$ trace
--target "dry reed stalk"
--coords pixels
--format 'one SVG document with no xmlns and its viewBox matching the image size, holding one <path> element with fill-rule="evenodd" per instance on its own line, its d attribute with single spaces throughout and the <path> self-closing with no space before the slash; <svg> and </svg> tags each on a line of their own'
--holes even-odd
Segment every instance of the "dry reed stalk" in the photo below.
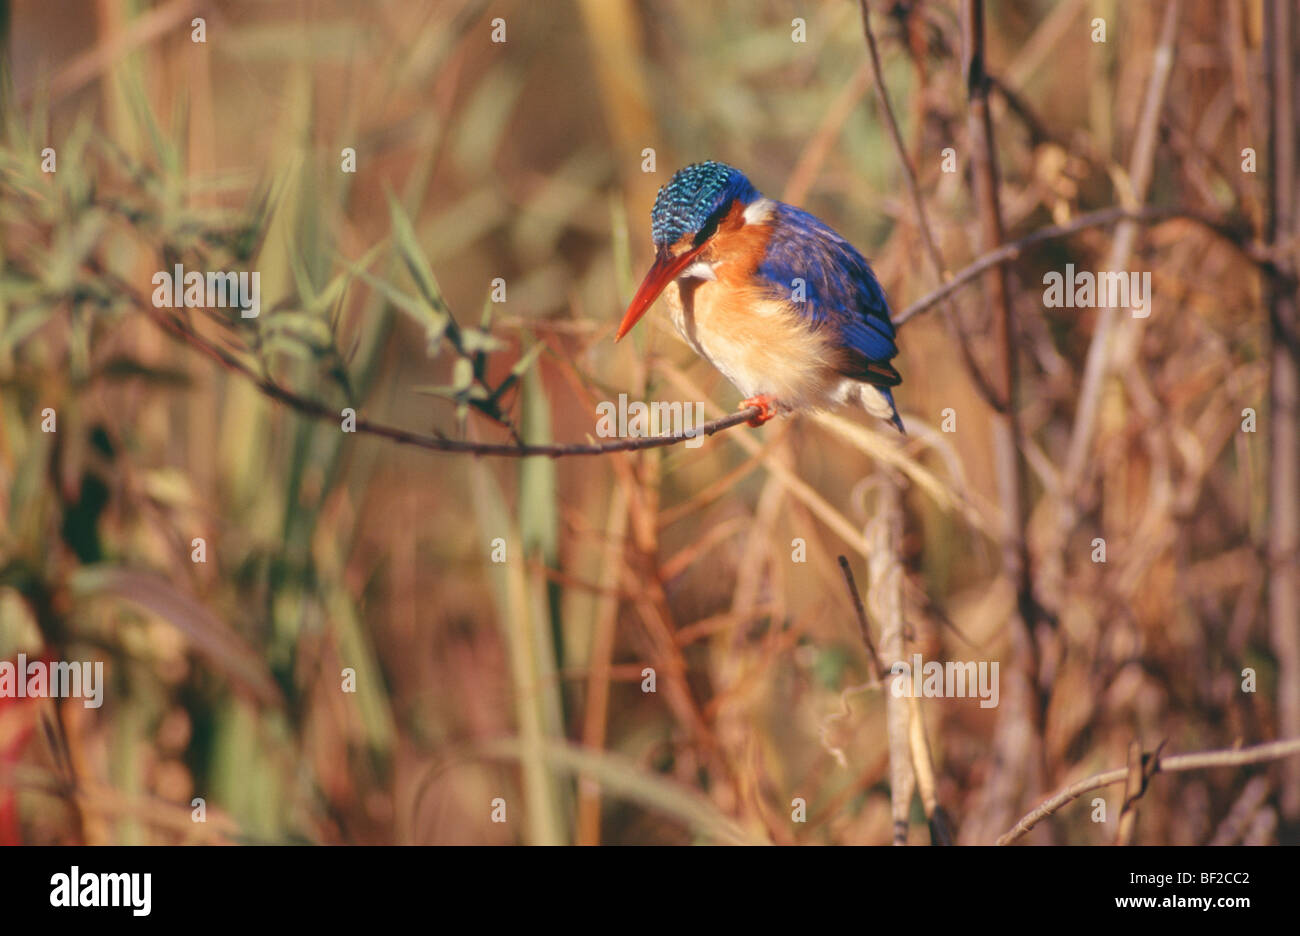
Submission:
<svg viewBox="0 0 1300 936">
<path fill-rule="evenodd" d="M 903 678 L 910 678 L 910 664 L 906 662 L 902 599 L 903 570 L 898 555 L 902 526 L 899 480 L 894 476 L 882 473 L 878 476 L 876 509 L 865 530 L 865 537 L 870 544 L 868 602 L 873 615 L 880 624 L 880 662 L 891 671 L 898 662 L 904 665 Z M 916 788 L 916 775 L 913 764 L 912 737 L 912 714 L 907 700 L 887 691 L 885 696 L 886 708 L 886 725 L 890 758 L 889 767 L 893 845 L 907 845 L 912 798 Z"/>
<path fill-rule="evenodd" d="M 1278 663 L 1278 732 L 1286 736 L 1300 736 L 1300 315 L 1296 296 L 1294 250 L 1282 250 L 1278 254 L 1279 273 L 1270 284 L 1270 336 L 1271 340 L 1269 510 L 1267 555 L 1269 564 L 1268 609 L 1270 638 Z M 1289 244 L 1297 229 L 1296 209 L 1297 133 L 1294 92 L 1296 43 L 1293 2 L 1277 0 L 1271 6 L 1271 70 L 1273 102 L 1271 113 L 1271 241 L 1276 245 Z M 1282 764 L 1281 805 L 1283 816 L 1292 821 L 1300 816 L 1300 765 L 1293 761 Z"/>
</svg>

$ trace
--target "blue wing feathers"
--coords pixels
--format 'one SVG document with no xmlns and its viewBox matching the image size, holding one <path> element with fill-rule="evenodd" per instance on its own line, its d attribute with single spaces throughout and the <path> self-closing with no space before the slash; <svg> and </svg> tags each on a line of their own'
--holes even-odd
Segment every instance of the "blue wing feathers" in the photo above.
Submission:
<svg viewBox="0 0 1300 936">
<path fill-rule="evenodd" d="M 891 386 L 901 381 L 888 361 L 898 354 L 886 297 L 867 261 L 852 245 L 813 215 L 779 202 L 772 218 L 772 236 L 758 273 L 781 295 L 795 304 L 816 326 L 837 328 L 849 354 L 845 374 L 870 382 Z M 804 280 L 804 302 L 795 302 L 796 278 Z"/>
</svg>

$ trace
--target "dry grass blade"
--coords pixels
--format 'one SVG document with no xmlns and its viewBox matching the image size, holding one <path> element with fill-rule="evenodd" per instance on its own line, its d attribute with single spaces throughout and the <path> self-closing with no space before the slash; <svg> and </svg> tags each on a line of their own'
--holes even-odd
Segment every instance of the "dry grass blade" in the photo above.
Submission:
<svg viewBox="0 0 1300 936">
<path fill-rule="evenodd" d="M 567 745 L 551 743 L 541 747 L 541 755 L 551 766 L 564 772 L 588 776 L 599 782 L 604 793 L 633 801 L 681 821 L 694 832 L 720 844 L 741 845 L 771 844 L 763 838 L 744 830 L 696 791 L 648 773 L 632 760 L 607 752 L 593 752 Z M 486 756 L 521 759 L 526 753 L 521 742 L 512 739 L 487 742 L 480 749 Z"/>
<path fill-rule="evenodd" d="M 284 706 L 283 696 L 260 655 L 193 596 L 182 591 L 160 575 L 131 568 L 96 566 L 80 570 L 73 579 L 73 592 L 87 599 L 111 597 L 132 603 L 176 628 L 215 669 L 248 691 L 262 704 L 275 707 Z"/>
</svg>

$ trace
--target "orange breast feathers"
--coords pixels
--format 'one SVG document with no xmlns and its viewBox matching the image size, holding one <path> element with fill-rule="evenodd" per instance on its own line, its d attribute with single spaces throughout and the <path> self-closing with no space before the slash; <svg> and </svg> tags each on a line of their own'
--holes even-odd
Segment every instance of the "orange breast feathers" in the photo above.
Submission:
<svg viewBox="0 0 1300 936">
<path fill-rule="evenodd" d="M 793 408 L 815 405 L 841 378 L 829 364 L 836 359 L 829 330 L 812 328 L 806 318 L 784 298 L 774 298 L 755 273 L 763 258 L 771 227 L 760 222 L 745 223 L 743 207 L 736 205 L 721 222 L 706 259 L 711 264 L 716 280 L 692 281 L 673 305 L 683 335 L 748 397 L 767 392 Z"/>
</svg>

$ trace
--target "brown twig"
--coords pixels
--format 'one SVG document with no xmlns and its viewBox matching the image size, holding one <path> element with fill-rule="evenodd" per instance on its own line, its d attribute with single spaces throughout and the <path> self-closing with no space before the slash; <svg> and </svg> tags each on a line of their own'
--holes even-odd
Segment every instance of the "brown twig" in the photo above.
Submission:
<svg viewBox="0 0 1300 936">
<path fill-rule="evenodd" d="M 866 647 L 873 674 L 877 681 L 883 683 L 885 676 L 885 672 L 875 648 L 870 632 L 869 624 L 863 602 L 856 584 L 850 564 L 846 556 L 839 554 L 838 561 L 850 593 L 861 634 Z"/>
<path fill-rule="evenodd" d="M 1124 797 L 1118 823 L 1116 845 L 1132 845 L 1136 829 L 1137 802 L 1146 789 L 1146 776 L 1144 772 L 1142 744 L 1135 739 L 1130 743 L 1128 755 Z"/>
<path fill-rule="evenodd" d="M 1300 754 L 1300 738 L 1270 742 L 1245 749 L 1202 752 L 1162 757 L 1158 753 L 1143 756 L 1153 758 L 1155 762 L 1150 774 L 1179 772 L 1219 767 L 1241 766 L 1277 760 Z M 1005 845 L 1015 841 L 1031 830 L 1043 819 L 1055 813 L 1063 806 L 1087 792 L 1127 780 L 1129 767 L 1120 767 L 1088 777 L 1064 788 L 1023 817 L 1013 828 L 998 839 L 996 844 Z"/>
<path fill-rule="evenodd" d="M 1121 207 L 1106 208 L 1080 215 L 1067 224 L 1042 228 L 984 254 L 953 276 L 940 287 L 913 303 L 891 319 L 896 326 L 900 326 L 915 316 L 932 308 L 954 292 L 976 279 L 993 266 L 1018 258 L 1027 248 L 1047 241 L 1067 237 L 1082 231 L 1124 221 L 1151 224 L 1176 219 L 1186 219 L 1200 224 L 1237 248 L 1243 255 L 1262 268 L 1273 266 L 1273 254 L 1251 241 L 1248 232 L 1239 231 L 1229 223 L 1186 208 L 1149 206 L 1134 210 Z"/>
<path fill-rule="evenodd" d="M 1266 800 L 1271 790 L 1271 785 L 1269 777 L 1262 774 L 1254 777 L 1246 783 L 1227 814 L 1222 820 L 1207 844 L 1217 847 L 1233 846 L 1239 842 L 1248 829 L 1248 825 Z"/>
<path fill-rule="evenodd" d="M 1003 513 L 1003 571 L 1016 586 L 1023 627 L 1032 628 L 1034 617 L 1030 572 L 1025 538 L 1020 429 L 1016 406 L 1018 379 L 1014 314 L 1004 265 L 992 265 L 985 278 L 988 300 L 993 312 L 992 334 L 995 353 L 995 388 L 1000 398 L 1007 401 L 1006 411 L 994 417 L 994 439 L 1000 502 Z M 999 197 L 999 181 L 988 95 L 989 84 L 985 70 L 983 0 L 966 0 L 962 8 L 963 52 L 969 99 L 968 133 L 970 137 L 973 187 L 979 213 L 982 248 L 990 251 L 1003 242 L 1003 225 Z"/>
<path fill-rule="evenodd" d="M 198 6 L 196 0 L 174 0 L 170 3 L 147 11 L 131 22 L 130 28 L 108 36 L 106 41 L 97 44 L 69 61 L 54 74 L 45 93 L 50 100 L 57 101 L 83 87 L 103 75 L 116 62 L 139 46 L 148 44 L 170 32 L 189 19 Z M 39 85 L 30 81 L 16 93 L 21 107 L 27 108 L 37 96 Z"/>
<path fill-rule="evenodd" d="M 1127 846 L 1134 844 L 1136 831 L 1138 802 L 1144 794 L 1159 762 L 1159 755 L 1166 742 L 1163 739 L 1152 756 L 1144 755 L 1141 743 L 1135 739 L 1130 743 L 1124 799 L 1118 823 L 1117 844 Z"/>
<path fill-rule="evenodd" d="M 358 414 L 355 420 L 355 432 L 430 451 L 463 453 L 481 456 L 527 457 L 553 457 L 595 455 L 665 447 L 703 436 L 710 436 L 746 422 L 759 414 L 759 407 L 749 407 L 701 425 L 689 435 L 682 433 L 654 437 L 621 439 L 603 443 L 572 443 L 538 444 L 484 443 L 453 439 L 409 430 L 368 419 Z M 211 343 L 180 318 L 155 308 L 148 302 L 138 300 L 138 304 L 164 330 L 182 340 L 226 369 L 247 379 L 264 395 L 287 406 L 302 415 L 322 420 L 340 421 L 340 411 L 322 402 L 304 397 L 256 371 L 253 367 L 233 353 Z"/>
<path fill-rule="evenodd" d="M 1288 285 L 1274 278 L 1268 283 L 1271 349 L 1270 414 L 1269 521 L 1267 552 L 1269 565 L 1268 606 L 1271 642 L 1279 664 L 1278 725 L 1283 734 L 1300 734 L 1300 316 L 1294 284 Z M 1295 27 L 1292 2 L 1279 0 L 1271 5 L 1270 51 L 1273 107 L 1270 116 L 1272 163 L 1270 175 L 1270 241 L 1275 244 L 1288 241 L 1296 230 L 1296 128 L 1294 88 Z M 1281 800 L 1282 816 L 1293 820 L 1300 816 L 1300 765 L 1285 764 Z M 1286 273 L 1295 271 L 1289 255 L 1278 257 Z"/>
<path fill-rule="evenodd" d="M 916 214 L 916 223 L 937 281 L 941 284 L 945 281 L 945 265 L 934 238 L 920 191 L 916 172 L 903 140 L 883 79 L 883 70 L 875 37 L 871 28 L 867 0 L 859 0 L 863 29 L 868 49 L 876 91 L 879 99 L 886 129 L 899 158 L 910 200 Z M 945 321 L 961 353 L 972 380 L 981 397 L 996 411 L 1003 411 L 1007 401 L 1000 397 L 985 377 L 975 358 L 968 338 L 961 324 L 955 305 L 945 297 Z"/>
<path fill-rule="evenodd" d="M 993 414 L 991 436 L 1002 521 L 999 539 L 1002 573 L 1015 589 L 1017 614 L 1009 616 L 1016 665 L 1026 679 L 1017 685 L 1031 689 L 1008 700 L 994 743 L 1005 755 L 998 759 L 1019 775 L 1008 773 L 999 786 L 1006 796 L 1004 820 L 1012 816 L 1021 796 L 1040 793 L 1042 769 L 1033 765 L 1041 759 L 1041 728 L 1048 704 L 1047 691 L 1040 680 L 1040 654 L 1034 635 L 1039 615 L 1034 597 L 1025 528 L 1026 507 L 1018 405 L 1018 370 L 1015 319 L 1004 265 L 991 266 L 985 275 L 986 297 L 992 312 L 995 393 L 1007 404 L 1003 411 Z M 961 17 L 963 62 L 968 92 L 968 128 L 974 199 L 978 210 L 981 248 L 990 251 L 1004 241 L 998 172 L 988 94 L 990 85 L 985 71 L 984 12 L 982 0 L 964 0 Z"/>
<path fill-rule="evenodd" d="M 802 202 L 831 150 L 836 139 L 867 89 L 871 76 L 870 68 L 864 63 L 835 97 L 815 132 L 810 136 L 791 171 L 781 199 L 794 205 Z"/>
</svg>

